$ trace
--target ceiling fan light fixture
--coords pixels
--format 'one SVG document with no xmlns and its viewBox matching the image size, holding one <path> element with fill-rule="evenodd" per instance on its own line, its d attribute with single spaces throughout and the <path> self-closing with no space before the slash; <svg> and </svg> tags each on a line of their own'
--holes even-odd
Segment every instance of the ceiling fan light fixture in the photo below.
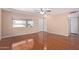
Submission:
<svg viewBox="0 0 79 59">
<path fill-rule="evenodd" d="M 42 12 L 39 13 L 43 15 L 45 12 L 40 11 Z"/>
<path fill-rule="evenodd" d="M 47 17 L 47 14 L 42 15 L 45 17 Z"/>
</svg>

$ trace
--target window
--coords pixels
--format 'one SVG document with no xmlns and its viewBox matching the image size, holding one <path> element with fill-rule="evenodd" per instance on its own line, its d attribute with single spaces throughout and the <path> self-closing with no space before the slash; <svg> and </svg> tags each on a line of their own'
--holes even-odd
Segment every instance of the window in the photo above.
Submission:
<svg viewBox="0 0 79 59">
<path fill-rule="evenodd" d="M 26 27 L 26 20 L 13 20 L 13 27 Z"/>
<path fill-rule="evenodd" d="M 31 19 L 27 20 L 13 20 L 13 26 L 14 28 L 19 27 L 25 27 L 29 28 L 33 27 L 33 20 L 29 20 Z"/>
<path fill-rule="evenodd" d="M 33 21 L 32 20 L 28 20 L 27 23 L 28 28 L 29 27 L 33 27 Z"/>
</svg>

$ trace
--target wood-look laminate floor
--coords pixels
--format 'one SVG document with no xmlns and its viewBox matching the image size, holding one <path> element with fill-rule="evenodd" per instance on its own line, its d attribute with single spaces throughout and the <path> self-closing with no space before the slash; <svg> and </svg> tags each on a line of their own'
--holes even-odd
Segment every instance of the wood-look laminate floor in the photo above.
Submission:
<svg viewBox="0 0 79 59">
<path fill-rule="evenodd" d="M 17 42 L 25 40 L 34 39 L 34 44 L 31 50 L 45 50 L 43 49 L 52 50 L 79 50 L 79 35 L 73 35 L 73 34 L 69 36 L 68 37 L 54 34 L 43 32 L 45 33 L 41 32 L 38 32 L 40 33 L 36 33 L 27 35 L 18 36 L 14 37 L 5 38 L 0 41 L 0 50 L 9 50 L 13 49 L 11 48 L 13 43 L 17 43 Z"/>
</svg>

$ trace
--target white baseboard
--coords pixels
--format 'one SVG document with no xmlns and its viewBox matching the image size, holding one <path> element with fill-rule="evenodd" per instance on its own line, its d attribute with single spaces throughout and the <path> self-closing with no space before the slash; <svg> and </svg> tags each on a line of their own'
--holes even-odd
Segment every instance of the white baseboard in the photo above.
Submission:
<svg viewBox="0 0 79 59">
<path fill-rule="evenodd" d="M 16 36 L 24 35 L 29 34 L 37 33 L 39 32 L 35 32 L 31 33 L 27 33 L 19 34 L 14 35 L 16 34 L 10 35 L 2 36 L 2 38 L 6 38 Z"/>
<path fill-rule="evenodd" d="M 69 34 L 62 34 L 50 32 L 47 33 L 49 33 L 59 35 L 65 36 L 69 36 Z"/>
<path fill-rule="evenodd" d="M 28 34 L 39 33 L 37 32 L 32 32 L 34 33 L 29 33 L 17 34 L 15 36 L 15 34 L 3 36 L 1 37 L 4 38 L 16 36 L 24 35 Z M 48 33 L 60 35 L 65 36 L 69 36 L 69 34 L 61 34 L 49 32 Z M 40 31 L 39 30 L 39 32 L 40 32 Z"/>
</svg>

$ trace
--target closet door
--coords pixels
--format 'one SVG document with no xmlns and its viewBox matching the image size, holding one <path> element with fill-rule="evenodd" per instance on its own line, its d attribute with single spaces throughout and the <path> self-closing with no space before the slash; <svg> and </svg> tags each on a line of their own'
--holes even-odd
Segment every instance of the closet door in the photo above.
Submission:
<svg viewBox="0 0 79 59">
<path fill-rule="evenodd" d="M 78 18 L 76 17 L 71 17 L 70 20 L 70 33 L 77 34 L 78 34 Z"/>
</svg>

